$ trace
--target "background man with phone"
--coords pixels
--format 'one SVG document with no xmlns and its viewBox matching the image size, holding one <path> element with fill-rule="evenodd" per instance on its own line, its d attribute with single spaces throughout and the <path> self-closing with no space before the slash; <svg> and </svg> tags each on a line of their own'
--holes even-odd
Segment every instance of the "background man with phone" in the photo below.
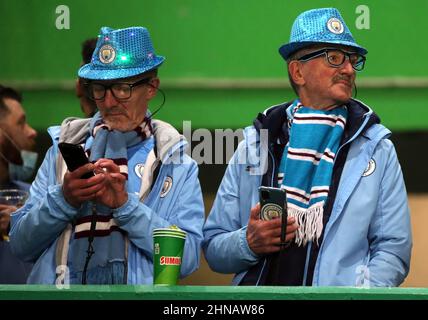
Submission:
<svg viewBox="0 0 428 320">
<path fill-rule="evenodd" d="M 390 131 L 380 124 L 380 118 L 365 104 L 352 98 L 356 73 L 364 68 L 367 50 L 357 44 L 337 9 L 324 8 L 306 11 L 298 16 L 293 25 L 289 43 L 280 47 L 279 52 L 287 62 L 290 83 L 299 98 L 292 101 L 271 107 L 256 117 L 254 125 L 245 129 L 245 139 L 239 146 L 228 167 L 205 225 L 203 247 L 208 263 L 215 272 L 236 273 L 233 283 L 238 285 L 397 286 L 403 282 L 409 270 L 412 241 L 406 191 L 401 170 L 394 147 L 389 139 Z M 265 222 L 259 218 L 260 209 L 258 189 L 260 185 L 286 189 L 288 213 L 287 240 L 293 239 L 285 249 L 281 242 L 280 218 Z M 258 154 L 267 156 L 260 158 L 261 171 L 250 159 Z M 263 141 L 262 130 L 268 130 L 267 141 Z"/>
<path fill-rule="evenodd" d="M 87 284 L 153 284 L 153 250 L 152 229 L 176 225 L 187 233 L 181 268 L 181 277 L 185 276 L 196 270 L 199 265 L 204 210 L 196 163 L 185 154 L 186 140 L 171 125 L 158 120 L 153 120 L 147 105 L 156 95 L 160 83 L 156 70 L 164 62 L 164 57 L 156 55 L 147 28 L 135 27 L 117 30 L 102 27 L 91 62 L 81 67 L 78 73 L 79 77 L 87 80 L 86 89 L 90 98 L 96 102 L 99 111 L 90 119 L 66 119 L 60 127 L 52 127 L 48 129 L 53 139 L 53 145 L 48 151 L 32 186 L 28 202 L 14 215 L 10 236 L 13 251 L 24 260 L 36 262 L 28 281 L 29 283 L 58 284 L 68 283 Z M 86 161 L 79 148 L 62 145 L 63 157 L 58 150 L 58 144 L 64 142 L 81 146 L 89 156 L 89 162 L 83 165 Z"/>
</svg>

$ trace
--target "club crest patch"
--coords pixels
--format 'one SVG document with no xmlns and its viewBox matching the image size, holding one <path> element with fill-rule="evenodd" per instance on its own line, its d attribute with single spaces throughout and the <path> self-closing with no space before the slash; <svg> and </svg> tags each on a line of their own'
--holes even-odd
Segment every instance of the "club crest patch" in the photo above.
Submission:
<svg viewBox="0 0 428 320">
<path fill-rule="evenodd" d="M 136 164 L 134 168 L 134 171 L 136 175 L 140 178 L 142 178 L 144 169 L 144 164 Z"/>
<path fill-rule="evenodd" d="M 335 18 L 330 18 L 327 23 L 327 26 L 330 31 L 335 34 L 339 34 L 343 33 L 344 29 L 344 27 L 342 23 L 339 19 Z"/>
<path fill-rule="evenodd" d="M 172 177 L 168 176 L 167 176 L 164 182 L 160 195 L 161 198 L 165 197 L 169 192 L 173 184 L 173 180 Z"/>
<path fill-rule="evenodd" d="M 116 52 L 114 48 L 110 45 L 104 45 L 100 48 L 99 53 L 99 58 L 102 63 L 107 64 L 113 62 L 116 56 Z"/>
<path fill-rule="evenodd" d="M 280 206 L 279 205 L 270 203 L 265 205 L 261 208 L 261 220 L 270 220 L 281 216 L 282 210 Z"/>
<path fill-rule="evenodd" d="M 370 160 L 367 167 L 366 168 L 362 175 L 362 177 L 365 177 L 370 175 L 375 171 L 376 167 L 376 161 L 375 163 L 374 159 L 370 159 Z"/>
</svg>

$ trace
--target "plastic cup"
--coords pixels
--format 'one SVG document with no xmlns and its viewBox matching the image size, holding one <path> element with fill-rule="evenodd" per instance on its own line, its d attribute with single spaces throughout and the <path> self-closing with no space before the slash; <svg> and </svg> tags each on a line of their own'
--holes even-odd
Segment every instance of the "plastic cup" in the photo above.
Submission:
<svg viewBox="0 0 428 320">
<path fill-rule="evenodd" d="M 154 236 L 164 235 L 169 236 L 173 236 L 181 238 L 185 238 L 186 237 L 186 233 L 169 232 L 167 231 L 161 231 L 159 232 L 154 232 L 153 235 Z"/>
<path fill-rule="evenodd" d="M 4 190 L 0 190 L 0 204 L 2 205 L 13 206 L 18 208 L 24 205 L 25 202 L 28 197 L 28 192 L 22 190 L 16 189 L 2 189 Z M 5 241 L 8 241 L 9 239 L 8 235 L 3 233 L 3 230 L 1 233 L 1 239 Z M 10 213 L 1 212 L 2 208 L 0 208 L 0 214 L 3 220 L 3 215 L 7 215 Z"/>
<path fill-rule="evenodd" d="M 153 231 L 154 251 L 154 272 L 153 283 L 156 285 L 176 285 L 179 278 L 186 236 L 186 232 L 180 229 L 158 228 Z"/>
<path fill-rule="evenodd" d="M 0 190 L 0 204 L 10 205 L 14 206 L 19 207 L 23 206 L 25 202 L 28 197 L 28 192 L 24 191 L 25 190 L 13 189 L 2 189 L 4 190 Z"/>
</svg>

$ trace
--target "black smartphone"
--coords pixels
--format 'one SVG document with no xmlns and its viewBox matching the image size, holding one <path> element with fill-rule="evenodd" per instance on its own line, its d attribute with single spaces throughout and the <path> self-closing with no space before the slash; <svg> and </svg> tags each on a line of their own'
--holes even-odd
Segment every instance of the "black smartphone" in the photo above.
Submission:
<svg viewBox="0 0 428 320">
<path fill-rule="evenodd" d="M 90 162 L 89 161 L 83 148 L 81 145 L 68 143 L 64 142 L 58 143 L 58 147 L 63 157 L 69 171 L 71 172 L 84 165 Z M 87 179 L 95 175 L 93 172 L 88 172 L 81 176 L 82 179 Z"/>
<path fill-rule="evenodd" d="M 280 218 L 285 213 L 286 215 L 286 193 L 285 189 L 270 187 L 261 186 L 259 188 L 260 208 L 261 206 L 260 215 L 260 220 L 270 220 L 276 218 Z"/>
<path fill-rule="evenodd" d="M 261 186 L 259 189 L 260 204 L 261 208 L 260 213 L 260 220 L 269 220 L 277 218 L 281 218 L 281 226 L 280 245 L 281 251 L 288 245 L 285 241 L 286 237 L 286 231 L 288 215 L 287 206 L 286 193 L 285 189 L 270 187 Z M 280 271 L 275 271 L 278 273 Z M 279 276 L 277 273 L 277 278 Z"/>
</svg>

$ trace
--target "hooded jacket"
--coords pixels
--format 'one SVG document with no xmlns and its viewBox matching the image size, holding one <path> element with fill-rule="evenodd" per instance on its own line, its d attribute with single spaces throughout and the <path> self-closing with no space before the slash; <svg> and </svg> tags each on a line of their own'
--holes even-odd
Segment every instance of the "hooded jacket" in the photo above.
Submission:
<svg viewBox="0 0 428 320">
<path fill-rule="evenodd" d="M 337 152 L 336 159 L 343 148 L 349 144 L 349 148 L 328 221 L 325 226 L 323 240 L 320 247 L 313 272 L 312 285 L 317 286 L 397 286 L 403 282 L 409 270 L 412 245 L 410 219 L 405 186 L 400 166 L 392 143 L 388 138 L 391 132 L 373 120 L 374 114 L 370 108 L 357 100 L 351 100 L 348 106 L 361 115 L 359 125 Z M 211 268 L 216 272 L 236 274 L 232 282 L 238 285 L 249 269 L 265 257 L 253 253 L 247 243 L 246 230 L 251 208 L 259 201 L 258 187 L 269 180 L 273 183 L 276 170 L 273 144 L 282 137 L 271 135 L 285 124 L 284 118 L 277 117 L 268 127 L 257 125 L 262 117 L 255 121 L 257 126 L 268 129 L 265 139 L 261 139 L 263 132 L 252 125 L 244 130 L 244 140 L 239 145 L 229 164 L 220 186 L 210 214 L 204 226 L 204 236 L 203 247 L 206 258 Z M 264 116 L 277 112 L 282 108 L 284 117 L 287 104 L 271 107 L 265 111 Z M 303 272 L 307 273 L 308 262 Z M 309 258 L 310 244 L 307 253 Z"/>
<path fill-rule="evenodd" d="M 164 228 L 175 224 L 187 232 L 181 270 L 181 277 L 187 276 L 199 267 L 204 211 L 202 195 L 198 177 L 198 169 L 196 164 L 185 152 L 186 140 L 171 125 L 158 120 L 152 120 L 155 147 L 149 154 L 146 161 L 139 195 L 128 193 L 128 201 L 122 206 L 113 210 L 113 217 L 121 229 L 126 231 L 129 242 L 127 253 L 127 284 L 153 284 L 153 248 L 152 231 L 156 228 Z M 58 142 L 65 141 L 72 143 L 83 143 L 89 135 L 89 119 L 66 119 L 60 127 L 52 127 L 47 129 L 53 140 L 53 145 L 48 151 L 30 190 L 30 195 L 27 203 L 13 215 L 10 235 L 12 251 L 24 261 L 36 262 L 27 282 L 37 284 L 48 284 L 63 283 L 66 276 L 63 268 L 66 263 L 71 230 L 70 222 L 77 213 L 77 209 L 68 204 L 62 194 L 62 178 L 67 168 L 58 150 Z"/>
</svg>

